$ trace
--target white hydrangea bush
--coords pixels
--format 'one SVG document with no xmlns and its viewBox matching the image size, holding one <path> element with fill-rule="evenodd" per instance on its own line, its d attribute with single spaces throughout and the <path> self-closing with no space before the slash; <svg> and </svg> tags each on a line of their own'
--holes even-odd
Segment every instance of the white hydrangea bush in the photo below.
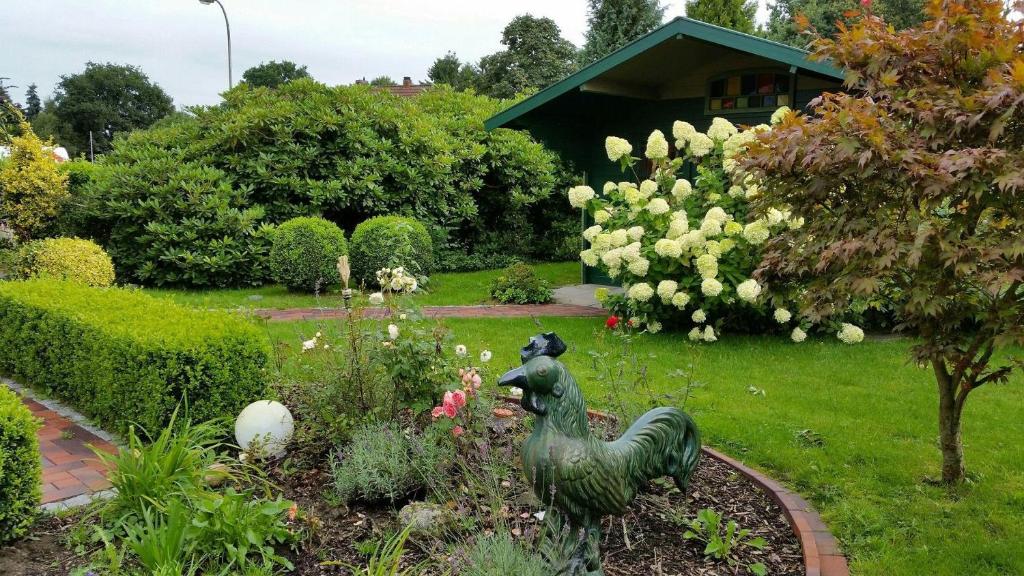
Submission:
<svg viewBox="0 0 1024 576">
<path fill-rule="evenodd" d="M 622 283 L 624 295 L 615 297 L 602 290 L 598 297 L 617 314 L 656 331 L 669 322 L 686 330 L 692 340 L 711 342 L 732 323 L 756 318 L 790 332 L 794 341 L 802 341 L 809 326 L 800 324 L 796 314 L 776 299 L 772 300 L 751 274 L 760 261 L 762 244 L 780 231 L 803 225 L 783 208 L 754 216 L 748 202 L 760 194 L 759 185 L 738 171 L 737 159 L 758 133 L 772 128 L 762 124 L 742 131 L 724 118 L 714 118 L 705 134 L 686 122 L 676 121 L 671 129 L 678 155 L 670 159 L 668 137 L 657 129 L 650 134 L 643 155 L 653 166 L 648 178 L 605 183 L 600 193 L 587 186 L 577 186 L 568 192 L 571 206 L 589 211 L 595 223 L 582 233 L 589 246 L 579 254 L 582 261 Z M 640 161 L 628 141 L 612 136 L 605 143 L 609 160 L 620 164 L 624 173 L 636 176 Z M 693 181 L 678 176 L 687 160 L 696 168 Z M 855 340 L 850 330 L 843 332 L 843 341 Z M 779 112 L 772 119 L 777 122 L 786 112 Z"/>
</svg>

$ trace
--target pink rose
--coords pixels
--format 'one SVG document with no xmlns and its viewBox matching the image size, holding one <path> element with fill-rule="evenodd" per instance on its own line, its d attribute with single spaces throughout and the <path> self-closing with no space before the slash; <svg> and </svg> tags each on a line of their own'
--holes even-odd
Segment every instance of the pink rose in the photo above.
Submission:
<svg viewBox="0 0 1024 576">
<path fill-rule="evenodd" d="M 444 415 L 450 418 L 455 418 L 457 414 L 457 408 L 453 403 L 445 402 L 442 407 Z"/>
<path fill-rule="evenodd" d="M 472 379 L 473 387 L 478 388 L 481 386 L 482 380 L 479 374 L 474 373 Z"/>
<path fill-rule="evenodd" d="M 466 405 L 466 393 L 461 390 L 457 390 L 452 393 L 453 402 L 456 408 L 460 408 Z"/>
<path fill-rule="evenodd" d="M 443 414 L 443 407 L 441 406 L 437 406 L 432 409 L 432 419 L 436 419 L 440 418 Z"/>
<path fill-rule="evenodd" d="M 463 427 L 461 426 L 455 426 L 452 431 L 453 435 L 457 437 L 461 436 L 465 431 Z"/>
</svg>

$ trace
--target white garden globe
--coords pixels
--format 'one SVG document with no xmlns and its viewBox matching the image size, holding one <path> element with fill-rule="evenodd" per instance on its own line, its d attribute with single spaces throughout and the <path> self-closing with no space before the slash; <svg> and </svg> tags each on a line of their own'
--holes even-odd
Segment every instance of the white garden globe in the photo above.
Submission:
<svg viewBox="0 0 1024 576">
<path fill-rule="evenodd" d="M 236 420 L 235 429 L 235 437 L 239 447 L 245 452 L 256 458 L 275 457 L 283 457 L 294 430 L 293 418 L 288 408 L 276 401 L 260 400 L 252 403 L 243 409 Z"/>
</svg>

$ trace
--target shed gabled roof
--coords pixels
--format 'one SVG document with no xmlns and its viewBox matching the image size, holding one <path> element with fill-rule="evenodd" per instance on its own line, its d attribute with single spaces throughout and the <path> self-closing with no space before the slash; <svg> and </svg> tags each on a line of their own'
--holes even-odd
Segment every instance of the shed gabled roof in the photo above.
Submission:
<svg viewBox="0 0 1024 576">
<path fill-rule="evenodd" d="M 501 127 L 544 104 L 574 89 L 661 43 L 676 37 L 687 37 L 773 60 L 797 68 L 840 80 L 844 78 L 843 71 L 825 62 L 812 61 L 808 59 L 808 52 L 786 45 L 685 17 L 677 17 L 658 28 L 547 88 L 492 117 L 485 122 L 485 129 L 490 130 Z"/>
</svg>

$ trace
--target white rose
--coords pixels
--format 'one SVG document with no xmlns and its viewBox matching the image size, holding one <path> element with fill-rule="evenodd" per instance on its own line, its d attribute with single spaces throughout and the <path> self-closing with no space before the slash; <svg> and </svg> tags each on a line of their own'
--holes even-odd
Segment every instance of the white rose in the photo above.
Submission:
<svg viewBox="0 0 1024 576">
<path fill-rule="evenodd" d="M 399 336 L 399 329 L 397 325 L 393 324 L 389 324 L 387 328 L 390 341 L 391 340 L 396 340 Z"/>
</svg>

